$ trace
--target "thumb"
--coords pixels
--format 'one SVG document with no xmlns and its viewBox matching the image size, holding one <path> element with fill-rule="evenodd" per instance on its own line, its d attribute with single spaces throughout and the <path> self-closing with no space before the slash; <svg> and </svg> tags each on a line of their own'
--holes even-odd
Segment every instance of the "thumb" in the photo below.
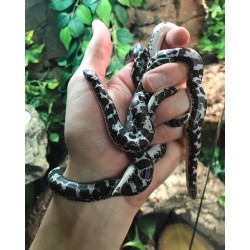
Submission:
<svg viewBox="0 0 250 250">
<path fill-rule="evenodd" d="M 105 78 L 106 73 L 106 69 L 108 66 L 110 59 L 112 51 L 112 45 L 109 31 L 105 25 L 104 23 L 99 20 L 94 20 L 92 24 L 93 36 L 88 46 L 83 59 L 80 65 L 75 74 L 82 76 L 83 74 L 83 70 L 86 69 L 90 69 L 96 72 L 101 79 L 103 83 Z"/>
</svg>

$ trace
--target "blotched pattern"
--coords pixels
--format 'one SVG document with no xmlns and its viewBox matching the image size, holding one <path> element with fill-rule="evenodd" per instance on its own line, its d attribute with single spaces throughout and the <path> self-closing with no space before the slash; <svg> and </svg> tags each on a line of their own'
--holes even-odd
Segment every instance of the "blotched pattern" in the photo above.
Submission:
<svg viewBox="0 0 250 250">
<path fill-rule="evenodd" d="M 154 128 L 151 118 L 161 101 L 176 93 L 177 89 L 173 87 L 160 90 L 152 95 L 144 90 L 142 84 L 142 78 L 144 74 L 150 70 L 167 63 L 172 62 L 183 63 L 187 68 L 187 89 L 191 104 L 189 113 L 167 122 L 168 126 L 185 126 L 185 130 L 187 143 L 187 158 L 186 162 L 187 182 L 187 187 L 191 198 L 195 198 L 197 191 L 196 185 L 197 179 L 197 175 L 196 171 L 201 147 L 201 126 L 205 116 L 207 105 L 206 97 L 201 85 L 203 70 L 203 63 L 201 57 L 195 50 L 188 48 L 178 48 L 174 49 L 160 50 L 160 45 L 166 33 L 169 29 L 168 23 L 161 23 L 154 29 L 147 49 L 143 48 L 140 44 L 136 44 L 128 53 L 126 57 L 126 62 L 134 61 L 132 72 L 132 78 L 137 88 L 130 105 L 126 121 L 124 125 L 120 121 L 118 113 L 112 99 L 107 91 L 103 86 L 95 72 L 88 70 L 84 70 L 84 75 L 93 91 L 98 101 L 103 112 L 108 134 L 115 144 L 122 150 L 128 153 L 134 161 L 128 168 L 120 179 L 109 179 L 90 184 L 78 183 L 68 180 L 62 176 L 64 169 L 62 166 L 52 170 L 48 175 L 48 179 L 51 189 L 57 193 L 71 200 L 80 201 L 91 201 L 109 198 L 113 196 L 122 195 L 130 196 L 138 194 L 144 191 L 151 183 L 153 176 L 154 164 L 164 156 L 167 148 L 166 144 L 157 145 L 150 147 L 152 141 L 154 136 Z"/>
</svg>

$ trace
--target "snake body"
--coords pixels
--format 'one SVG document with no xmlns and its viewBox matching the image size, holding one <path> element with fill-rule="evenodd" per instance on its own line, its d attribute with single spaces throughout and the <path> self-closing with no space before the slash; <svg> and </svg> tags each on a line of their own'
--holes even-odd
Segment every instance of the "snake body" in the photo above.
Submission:
<svg viewBox="0 0 250 250">
<path fill-rule="evenodd" d="M 160 46 L 166 34 L 170 28 L 169 23 L 164 22 L 156 26 L 151 36 L 147 49 L 137 44 L 129 51 L 126 57 L 127 62 L 134 61 L 132 72 L 132 79 L 137 88 L 130 104 L 125 124 L 121 123 L 119 116 L 113 101 L 109 94 L 100 81 L 96 73 L 90 70 L 84 70 L 83 73 L 99 103 L 102 110 L 108 133 L 114 144 L 123 151 L 128 153 L 133 160 L 133 164 L 129 166 L 121 178 L 113 178 L 99 181 L 95 183 L 79 183 L 69 180 L 62 176 L 65 169 L 63 167 L 59 167 L 52 169 L 48 176 L 49 184 L 52 190 L 71 200 L 80 201 L 92 201 L 109 198 L 113 196 L 124 195 L 128 196 L 138 194 L 144 191 L 150 184 L 153 178 L 154 164 L 160 160 L 167 150 L 167 144 L 161 144 L 150 146 L 154 136 L 154 127 L 151 118 L 161 101 L 176 93 L 177 89 L 173 87 L 160 90 L 153 95 L 145 91 L 142 85 L 142 78 L 145 73 L 161 65 L 172 62 L 183 63 L 187 68 L 187 89 L 191 104 L 189 113 L 166 123 L 171 126 L 185 126 L 187 153 L 186 164 L 187 186 L 191 198 L 195 198 L 197 192 L 196 183 L 197 175 L 196 171 L 201 147 L 201 127 L 205 116 L 207 104 L 206 97 L 201 85 L 203 72 L 203 63 L 201 57 L 195 50 L 188 48 L 180 48 L 160 50 Z"/>
</svg>

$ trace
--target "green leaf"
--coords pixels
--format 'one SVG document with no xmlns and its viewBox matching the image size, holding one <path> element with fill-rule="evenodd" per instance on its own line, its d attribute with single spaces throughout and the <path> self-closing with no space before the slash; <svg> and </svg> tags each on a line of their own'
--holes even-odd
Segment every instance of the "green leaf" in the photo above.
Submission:
<svg viewBox="0 0 250 250">
<path fill-rule="evenodd" d="M 117 60 L 114 59 L 113 58 L 110 62 L 108 67 L 106 71 L 106 75 L 108 76 L 113 74 L 113 73 L 116 69 L 117 64 Z"/>
<path fill-rule="evenodd" d="M 29 101 L 28 105 L 29 104 L 36 108 L 40 107 L 42 103 L 42 98 L 36 97 L 37 98 L 33 98 Z M 41 116 L 41 114 L 39 114 L 42 120 L 44 121 Z"/>
<path fill-rule="evenodd" d="M 223 207 L 225 207 L 225 194 L 222 194 L 219 198 L 218 200 L 219 204 Z"/>
<path fill-rule="evenodd" d="M 76 12 L 76 14 L 79 18 L 84 24 L 91 25 L 92 21 L 92 16 L 91 12 L 89 8 L 82 4 L 81 4 L 77 7 Z"/>
<path fill-rule="evenodd" d="M 124 63 L 123 60 L 120 59 L 115 57 L 114 59 L 114 57 L 112 58 L 107 70 L 106 74 L 109 79 L 112 78 L 110 77 L 114 75 L 120 70 L 124 67 Z"/>
<path fill-rule="evenodd" d="M 34 30 L 29 31 L 25 32 L 25 45 L 31 45 L 33 42 L 32 37 L 33 39 Z"/>
<path fill-rule="evenodd" d="M 65 57 L 61 58 L 58 62 L 58 65 L 62 67 L 66 67 L 68 64 L 68 62 L 66 58 Z M 71 47 L 70 46 L 70 48 L 71 48 Z"/>
<path fill-rule="evenodd" d="M 68 26 L 62 29 L 61 30 L 59 35 L 60 37 L 60 39 L 67 50 L 68 50 L 72 39 L 72 37 Z"/>
<path fill-rule="evenodd" d="M 44 112 L 40 112 L 39 115 L 42 121 L 45 121 L 43 122 L 47 123 L 49 117 L 48 113 Z"/>
<path fill-rule="evenodd" d="M 28 94 L 33 94 L 31 95 L 36 96 L 40 95 L 40 93 L 39 89 L 35 88 L 32 86 L 30 86 L 26 84 L 25 87 L 25 93 Z"/>
<path fill-rule="evenodd" d="M 74 56 L 74 54 L 76 51 L 78 44 L 79 43 L 75 40 L 74 39 L 70 45 L 69 49 L 65 55 L 61 57 L 59 61 L 58 60 L 58 65 L 64 67 L 68 67 L 66 66 L 70 65 L 70 60 L 71 62 L 70 57 L 73 56 Z"/>
<path fill-rule="evenodd" d="M 38 63 L 39 61 L 39 59 L 37 55 L 32 53 L 32 51 L 26 50 L 25 53 L 25 67 L 29 65 L 30 61 L 32 63 Z"/>
<path fill-rule="evenodd" d="M 34 63 L 38 63 L 39 61 L 39 56 L 41 53 L 44 47 L 44 44 L 40 44 L 42 45 L 33 45 L 31 49 L 27 50 L 25 50 L 25 67 L 28 66 L 29 62 Z"/>
<path fill-rule="evenodd" d="M 123 44 L 127 44 L 133 42 L 134 38 L 132 34 L 132 32 L 131 34 L 127 28 L 121 28 L 117 30 L 117 37 L 118 41 L 122 43 Z"/>
<path fill-rule="evenodd" d="M 91 39 L 92 35 L 92 30 L 89 28 L 88 27 L 85 31 L 82 43 L 81 48 L 82 53 L 86 53 L 85 52 Z"/>
<path fill-rule="evenodd" d="M 129 6 L 127 7 L 131 6 L 130 3 L 130 1 L 128 0 L 118 0 L 119 3 L 125 6 Z"/>
<path fill-rule="evenodd" d="M 220 14 L 222 10 L 220 6 L 218 5 L 212 5 L 214 6 L 210 9 L 211 13 L 211 16 L 212 18 L 216 18 L 217 14 Z"/>
<path fill-rule="evenodd" d="M 59 13 L 57 16 L 57 18 L 58 28 L 61 29 L 67 26 L 70 20 L 70 15 L 68 13 L 64 12 L 63 13 Z"/>
<path fill-rule="evenodd" d="M 83 0 L 83 3 L 88 7 L 89 7 L 93 14 L 96 12 L 96 9 L 100 1 L 101 0 Z"/>
<path fill-rule="evenodd" d="M 225 172 L 223 168 L 222 170 L 222 167 L 219 162 L 220 161 L 215 161 L 214 163 L 213 161 L 212 170 L 213 172 L 217 177 L 219 174 L 223 174 Z"/>
<path fill-rule="evenodd" d="M 62 11 L 66 9 L 72 5 L 75 1 L 76 0 L 51 0 L 49 7 L 53 10 L 58 11 Z"/>
<path fill-rule="evenodd" d="M 36 45 L 32 46 L 31 51 L 33 55 L 40 55 L 44 47 L 44 44 L 39 44 L 41 45 Z"/>
<path fill-rule="evenodd" d="M 131 6 L 137 7 L 141 7 L 143 3 L 143 0 L 132 0 L 131 2 Z"/>
<path fill-rule="evenodd" d="M 203 36 L 199 42 L 198 46 L 196 47 L 198 48 L 203 52 L 213 52 L 217 54 L 217 58 L 221 60 L 225 60 L 225 52 L 224 54 L 225 46 L 225 42 L 223 42 L 223 41 L 225 34 L 225 1 L 223 0 L 221 1 L 217 0 L 215 1 L 210 3 L 209 15 L 207 19 L 206 18 L 204 33 L 203 31 Z"/>
<path fill-rule="evenodd" d="M 99 18 L 104 22 L 107 27 L 109 27 L 109 22 L 111 14 L 112 8 L 111 4 L 110 4 L 109 0 L 101 0 L 96 10 L 96 13 Z"/>
<path fill-rule="evenodd" d="M 147 217 L 149 218 L 144 218 L 137 221 L 137 225 L 140 230 L 150 239 L 153 239 L 154 234 L 156 230 L 156 220 L 152 217 Z"/>
<path fill-rule="evenodd" d="M 123 247 L 121 248 L 124 248 L 128 246 L 136 247 L 137 248 L 141 250 L 146 250 L 145 246 L 144 246 L 139 237 L 139 235 L 137 227 L 136 226 L 135 233 L 135 238 L 131 241 L 127 242 L 121 246 Z"/>
<path fill-rule="evenodd" d="M 53 105 L 54 107 L 54 102 L 52 101 L 50 101 L 48 105 L 48 114 L 51 114 L 52 113 Z"/>
<path fill-rule="evenodd" d="M 114 8 L 114 12 L 119 21 L 121 22 L 123 26 L 126 26 L 127 22 L 128 16 L 126 9 L 119 4 L 116 4 Z"/>
<path fill-rule="evenodd" d="M 214 152 L 214 157 L 217 158 L 218 158 L 218 157 L 220 153 L 220 148 L 219 147 L 215 147 Z"/>
<path fill-rule="evenodd" d="M 51 133 L 49 136 L 50 141 L 55 142 L 59 142 L 60 137 L 58 133 Z"/>
<path fill-rule="evenodd" d="M 71 45 L 67 54 L 67 58 L 71 57 L 75 52 L 77 49 L 78 44 L 77 41 L 73 41 Z"/>
<path fill-rule="evenodd" d="M 67 85 L 69 81 L 72 76 L 72 73 L 68 73 L 67 71 L 63 71 L 61 75 L 61 78 L 59 87 L 59 91 L 63 93 L 65 93 L 67 90 Z"/>
<path fill-rule="evenodd" d="M 80 19 L 75 15 L 70 21 L 68 25 L 71 35 L 75 38 L 76 38 L 83 34 L 84 32 L 84 25 Z"/>
<path fill-rule="evenodd" d="M 25 67 L 27 67 L 29 63 L 29 60 L 27 56 L 26 55 L 26 51 L 25 53 Z"/>
<path fill-rule="evenodd" d="M 46 86 L 47 84 L 48 88 L 52 90 L 58 87 L 59 83 L 57 79 L 50 79 L 46 81 Z"/>
<path fill-rule="evenodd" d="M 81 48 L 79 48 L 79 49 L 80 52 L 76 54 L 74 58 L 74 63 L 72 65 L 72 73 L 73 73 L 78 69 L 80 64 L 81 64 L 82 60 L 82 53 L 79 53 L 81 52 Z"/>
<path fill-rule="evenodd" d="M 126 55 L 131 47 L 129 44 L 119 44 L 118 48 L 117 46 L 117 51 L 118 57 L 124 61 Z"/>
</svg>

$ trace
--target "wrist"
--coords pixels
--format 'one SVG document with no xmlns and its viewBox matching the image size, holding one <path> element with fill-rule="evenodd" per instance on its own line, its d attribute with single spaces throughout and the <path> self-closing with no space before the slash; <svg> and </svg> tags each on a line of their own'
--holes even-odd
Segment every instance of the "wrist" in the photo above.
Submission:
<svg viewBox="0 0 250 250">
<path fill-rule="evenodd" d="M 86 162 L 76 163 L 70 159 L 69 159 L 64 173 L 63 174 L 64 177 L 69 179 L 70 180 L 81 183 L 88 183 L 95 182 L 102 179 L 103 177 L 100 170 L 99 172 L 98 169 L 98 168 L 94 166 L 93 167 L 93 162 L 91 165 Z"/>
<path fill-rule="evenodd" d="M 137 209 L 130 206 L 122 196 L 96 202 L 72 202 L 56 195 L 52 199 L 44 220 L 39 230 L 47 233 L 47 236 L 52 235 L 54 236 L 46 237 L 51 240 L 44 243 L 43 239 L 38 238 L 35 242 L 35 244 L 42 242 L 42 246 L 41 249 L 61 249 L 92 249 L 115 250 L 119 249 L 127 233 L 137 211 Z"/>
</svg>

